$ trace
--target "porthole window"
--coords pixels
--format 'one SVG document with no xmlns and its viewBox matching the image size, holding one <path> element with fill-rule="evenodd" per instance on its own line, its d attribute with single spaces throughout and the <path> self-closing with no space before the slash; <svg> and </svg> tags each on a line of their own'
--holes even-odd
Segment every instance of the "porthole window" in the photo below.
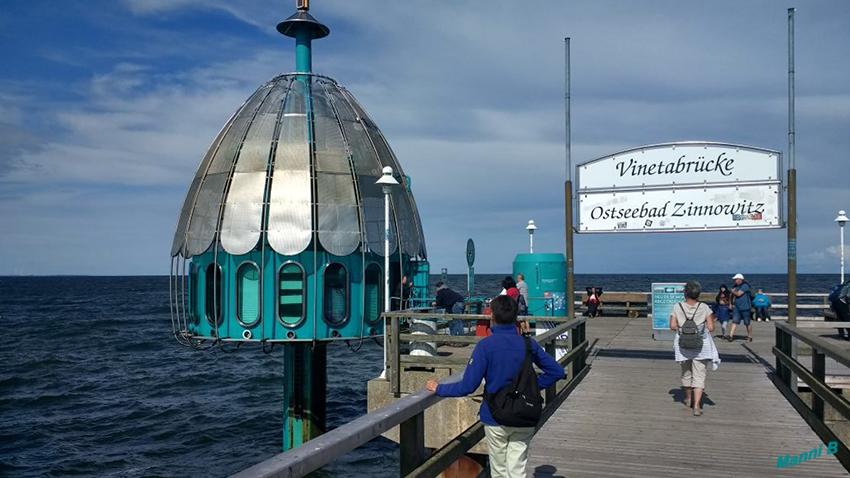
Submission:
<svg viewBox="0 0 850 478">
<path fill-rule="evenodd" d="M 205 277 L 205 314 L 207 319 L 211 324 L 215 324 L 218 318 L 219 325 L 223 319 L 221 306 L 222 302 L 222 275 L 220 267 L 216 263 L 212 263 L 207 267 Z"/>
<path fill-rule="evenodd" d="M 305 317 L 305 280 L 303 268 L 298 263 L 286 263 L 280 269 L 278 275 L 278 318 L 284 325 L 292 327 L 298 325 Z"/>
<path fill-rule="evenodd" d="M 237 318 L 242 325 L 247 326 L 253 326 L 259 321 L 260 315 L 260 274 L 257 265 L 249 262 L 241 265 L 237 271 Z"/>
<path fill-rule="evenodd" d="M 332 263 L 325 268 L 324 279 L 324 315 L 325 321 L 331 324 L 340 324 L 348 318 L 348 282 L 347 271 L 343 265 L 338 263 Z"/>
<path fill-rule="evenodd" d="M 366 321 L 372 323 L 379 320 L 382 309 L 383 290 L 382 283 L 382 274 L 379 266 L 373 263 L 366 268 L 364 286 L 364 317 Z"/>
</svg>

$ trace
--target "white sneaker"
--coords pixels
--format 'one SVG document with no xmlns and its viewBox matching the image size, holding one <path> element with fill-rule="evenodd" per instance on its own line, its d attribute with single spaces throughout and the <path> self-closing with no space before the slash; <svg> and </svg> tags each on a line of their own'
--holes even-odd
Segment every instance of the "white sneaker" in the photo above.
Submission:
<svg viewBox="0 0 850 478">
<path fill-rule="evenodd" d="M 759 318 L 758 317 L 757 322 L 761 322 L 762 320 L 763 319 Z"/>
</svg>

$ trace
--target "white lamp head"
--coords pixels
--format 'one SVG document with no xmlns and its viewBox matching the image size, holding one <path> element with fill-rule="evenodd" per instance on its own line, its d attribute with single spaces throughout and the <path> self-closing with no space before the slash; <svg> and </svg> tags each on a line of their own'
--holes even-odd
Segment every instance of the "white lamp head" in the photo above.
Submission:
<svg viewBox="0 0 850 478">
<path fill-rule="evenodd" d="M 528 230 L 529 234 L 533 234 L 537 228 L 535 225 L 533 220 L 529 220 L 528 224 L 526 228 Z"/>
<path fill-rule="evenodd" d="M 835 220 L 835 222 L 839 223 L 839 226 L 843 227 L 846 222 L 850 221 L 850 218 L 848 218 L 844 210 L 840 210 L 838 216 Z"/>
<path fill-rule="evenodd" d="M 399 184 L 397 180 L 393 177 L 393 169 L 389 166 L 385 166 L 382 171 L 382 176 L 375 183 L 385 187 L 397 185 Z"/>
</svg>

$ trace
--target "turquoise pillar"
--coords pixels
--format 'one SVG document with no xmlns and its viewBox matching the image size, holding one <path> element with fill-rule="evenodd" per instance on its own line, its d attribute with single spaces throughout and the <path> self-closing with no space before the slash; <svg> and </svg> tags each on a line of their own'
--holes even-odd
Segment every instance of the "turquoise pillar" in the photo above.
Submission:
<svg viewBox="0 0 850 478">
<path fill-rule="evenodd" d="M 319 342 L 284 343 L 284 414 L 283 447 L 284 451 L 292 449 L 325 432 L 326 417 L 327 344 Z M 283 35 L 295 38 L 296 44 L 296 72 L 301 73 L 312 73 L 312 59 L 311 44 L 313 39 L 323 38 L 329 34 L 329 29 L 309 14 L 308 2 L 304 1 L 297 4 L 298 11 L 277 26 L 277 30 Z M 308 75 L 299 76 L 299 81 L 304 81 L 306 94 L 305 102 L 309 142 L 313 143 L 313 136 L 311 90 L 311 79 Z M 318 315 L 311 320 L 319 321 L 323 314 L 320 307 Z M 318 291 L 314 291 L 312 301 L 317 300 Z"/>
<path fill-rule="evenodd" d="M 326 427 L 327 353 L 327 345 L 323 343 L 292 343 L 284 345 L 284 373 L 285 381 L 283 447 L 284 451 L 297 447 L 305 442 L 322 434 Z"/>
<path fill-rule="evenodd" d="M 308 30 L 301 28 L 296 33 L 296 71 L 300 73 L 307 73 L 312 72 L 312 62 L 311 51 L 312 33 Z"/>
</svg>

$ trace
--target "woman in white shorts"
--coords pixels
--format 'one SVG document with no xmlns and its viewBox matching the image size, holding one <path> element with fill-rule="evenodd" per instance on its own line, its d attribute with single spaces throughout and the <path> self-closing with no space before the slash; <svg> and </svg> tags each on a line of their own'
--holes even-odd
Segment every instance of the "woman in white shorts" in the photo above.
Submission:
<svg viewBox="0 0 850 478">
<path fill-rule="evenodd" d="M 701 349 L 693 349 L 680 348 L 679 343 L 681 334 L 677 332 L 674 342 L 675 359 L 681 366 L 681 378 L 686 397 L 685 404 L 693 409 L 694 416 L 702 415 L 701 401 L 704 388 L 708 365 L 712 363 L 712 369 L 716 370 L 720 362 L 719 356 L 711 335 L 714 330 L 714 318 L 710 307 L 706 304 L 698 301 L 702 290 L 700 284 L 695 281 L 688 281 L 684 288 L 685 301 L 674 305 L 670 321 L 670 329 L 678 332 L 689 318 L 693 319 L 703 338 Z"/>
</svg>

